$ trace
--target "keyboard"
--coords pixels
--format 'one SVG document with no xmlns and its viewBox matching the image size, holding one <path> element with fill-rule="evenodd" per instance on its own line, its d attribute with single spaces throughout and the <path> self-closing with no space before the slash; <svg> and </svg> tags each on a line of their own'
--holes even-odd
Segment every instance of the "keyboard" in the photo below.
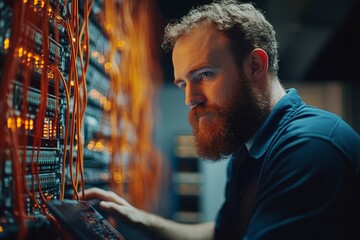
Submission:
<svg viewBox="0 0 360 240">
<path fill-rule="evenodd" d="M 53 200 L 46 202 L 50 212 L 68 231 L 71 236 L 75 239 L 84 240 L 93 239 L 122 240 L 126 240 L 125 236 L 122 234 L 112 225 L 95 209 L 94 205 L 94 201 L 84 201 L 68 200 L 66 199 L 62 201 L 58 200 Z"/>
</svg>

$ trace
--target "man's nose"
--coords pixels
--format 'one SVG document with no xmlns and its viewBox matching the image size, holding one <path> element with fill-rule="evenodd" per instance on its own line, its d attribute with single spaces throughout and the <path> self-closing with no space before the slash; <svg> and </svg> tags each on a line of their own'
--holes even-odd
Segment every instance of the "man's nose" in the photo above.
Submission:
<svg viewBox="0 0 360 240">
<path fill-rule="evenodd" d="M 205 101 L 205 97 L 202 90 L 201 86 L 198 84 L 189 83 L 186 85 L 185 96 L 185 104 L 191 108 L 197 106 L 197 105 L 202 103 Z"/>
</svg>

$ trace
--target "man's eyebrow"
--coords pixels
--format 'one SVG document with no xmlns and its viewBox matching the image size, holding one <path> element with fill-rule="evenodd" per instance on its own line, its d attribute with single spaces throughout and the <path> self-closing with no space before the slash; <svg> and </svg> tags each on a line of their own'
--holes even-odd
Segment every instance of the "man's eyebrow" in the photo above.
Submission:
<svg viewBox="0 0 360 240">
<path fill-rule="evenodd" d="M 213 71 L 217 69 L 218 69 L 218 67 L 211 65 L 206 65 L 208 66 L 204 66 L 197 68 L 192 69 L 194 70 L 188 71 L 190 72 L 186 75 L 189 79 L 190 78 L 194 75 L 198 74 L 200 72 L 209 71 Z"/>
<path fill-rule="evenodd" d="M 189 78 L 193 75 L 199 73 L 197 72 L 208 71 L 212 71 L 216 69 L 217 69 L 219 68 L 213 65 L 206 65 L 202 66 L 196 67 L 189 71 L 187 75 L 185 76 Z"/>
<path fill-rule="evenodd" d="M 186 75 L 186 78 L 190 78 L 195 73 L 203 68 L 204 67 L 194 67 L 193 69 L 189 71 Z M 176 85 L 180 82 L 186 81 L 183 79 L 179 78 L 175 78 L 173 82 L 174 82 L 175 86 Z"/>
<path fill-rule="evenodd" d="M 211 65 L 205 65 L 207 66 L 203 66 L 195 67 L 186 74 L 186 78 L 190 79 L 194 76 L 193 75 L 199 74 L 197 73 L 205 70 L 212 70 L 219 69 L 215 66 Z M 173 81 L 176 86 L 179 82 L 181 82 L 185 81 L 184 79 L 178 78 L 177 79 L 173 79 L 175 80 Z"/>
</svg>

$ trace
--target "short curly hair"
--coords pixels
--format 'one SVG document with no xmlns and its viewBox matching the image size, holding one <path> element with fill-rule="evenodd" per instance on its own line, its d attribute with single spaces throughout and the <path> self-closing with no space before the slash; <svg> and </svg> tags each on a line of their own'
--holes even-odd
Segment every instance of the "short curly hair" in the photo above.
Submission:
<svg viewBox="0 0 360 240">
<path fill-rule="evenodd" d="M 261 48 L 267 53 L 269 60 L 269 71 L 273 76 L 277 76 L 278 70 L 278 54 L 277 52 L 278 44 L 275 37 L 275 32 L 272 25 L 266 19 L 262 12 L 249 3 L 239 3 L 234 0 L 221 0 L 194 8 L 186 15 L 179 20 L 173 20 L 165 27 L 164 40 L 161 46 L 166 50 L 172 50 L 177 40 L 188 32 L 204 23 L 209 23 L 214 24 L 218 30 L 224 32 L 231 42 L 231 47 L 234 53 L 234 56 L 237 62 L 241 66 L 244 58 L 255 48 Z"/>
</svg>

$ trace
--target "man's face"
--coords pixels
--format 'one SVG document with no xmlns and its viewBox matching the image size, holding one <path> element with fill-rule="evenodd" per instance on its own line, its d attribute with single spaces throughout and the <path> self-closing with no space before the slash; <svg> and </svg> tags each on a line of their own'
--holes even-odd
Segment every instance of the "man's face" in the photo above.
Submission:
<svg viewBox="0 0 360 240">
<path fill-rule="evenodd" d="M 244 75 L 240 73 L 231 53 L 230 43 L 226 36 L 220 33 L 217 29 L 210 25 L 202 25 L 204 26 L 191 30 L 189 34 L 180 38 L 176 43 L 173 50 L 173 61 L 175 78 L 174 83 L 180 87 L 185 93 L 185 104 L 191 107 L 189 114 L 189 121 L 193 128 L 195 138 L 195 142 L 199 156 L 212 160 L 220 159 L 229 154 L 233 153 L 237 147 L 251 137 L 259 126 L 261 122 L 266 114 L 266 104 L 259 92 L 250 87 L 249 82 Z"/>
</svg>

